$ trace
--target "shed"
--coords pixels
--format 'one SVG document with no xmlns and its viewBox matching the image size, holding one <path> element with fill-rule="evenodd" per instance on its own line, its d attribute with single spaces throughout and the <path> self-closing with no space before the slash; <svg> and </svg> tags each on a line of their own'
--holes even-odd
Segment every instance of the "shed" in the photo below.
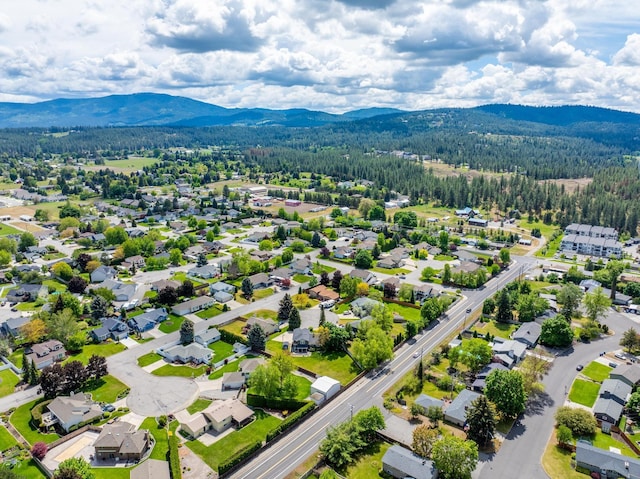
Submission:
<svg viewBox="0 0 640 479">
<path fill-rule="evenodd" d="M 311 385 L 310 394 L 318 393 L 322 396 L 324 402 L 329 399 L 339 392 L 341 387 L 340 382 L 328 376 L 321 376 L 314 381 Z"/>
</svg>

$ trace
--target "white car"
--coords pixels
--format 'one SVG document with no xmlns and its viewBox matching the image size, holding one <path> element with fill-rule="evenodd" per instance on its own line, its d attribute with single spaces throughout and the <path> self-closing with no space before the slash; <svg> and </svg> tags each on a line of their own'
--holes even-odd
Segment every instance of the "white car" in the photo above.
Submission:
<svg viewBox="0 0 640 479">
<path fill-rule="evenodd" d="M 417 358 L 420 357 L 421 353 L 418 351 L 413 354 L 413 358 Z"/>
</svg>

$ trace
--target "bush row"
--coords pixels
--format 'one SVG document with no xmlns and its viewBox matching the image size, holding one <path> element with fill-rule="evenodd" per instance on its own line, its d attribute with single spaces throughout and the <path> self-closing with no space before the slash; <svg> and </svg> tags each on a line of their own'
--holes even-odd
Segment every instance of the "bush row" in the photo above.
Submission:
<svg viewBox="0 0 640 479">
<path fill-rule="evenodd" d="M 268 442 L 272 440 L 295 424 L 301 419 L 314 410 L 316 406 L 314 402 L 310 401 L 290 415 L 273 430 L 268 433 L 266 437 L 266 441 Z"/>
<path fill-rule="evenodd" d="M 170 467 L 171 479 L 182 479 L 181 469 L 179 456 L 178 445 L 178 439 L 174 431 L 169 437 L 169 443 L 168 458 Z"/>
<path fill-rule="evenodd" d="M 247 394 L 247 404 L 253 407 L 275 409 L 282 411 L 296 411 L 305 405 L 306 402 L 293 399 L 269 398 L 259 395 L 251 394 Z"/>
<path fill-rule="evenodd" d="M 262 441 L 257 441 L 252 444 L 239 451 L 225 462 L 221 463 L 218 468 L 218 474 L 221 476 L 228 471 L 258 450 L 262 447 Z"/>
<path fill-rule="evenodd" d="M 220 339 L 224 342 L 229 344 L 233 344 L 236 342 L 247 345 L 248 343 L 247 339 L 239 335 L 230 332 L 222 329 L 220 331 Z"/>
</svg>

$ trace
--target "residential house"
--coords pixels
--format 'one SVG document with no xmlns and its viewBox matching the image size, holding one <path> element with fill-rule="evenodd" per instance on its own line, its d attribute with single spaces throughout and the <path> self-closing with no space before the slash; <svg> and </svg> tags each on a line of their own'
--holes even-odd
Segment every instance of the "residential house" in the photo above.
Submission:
<svg viewBox="0 0 640 479">
<path fill-rule="evenodd" d="M 226 293 L 233 294 L 236 292 L 236 287 L 230 284 L 220 281 L 221 282 L 212 283 L 209 288 L 211 294 L 214 294 L 218 292 L 222 292 Z"/>
<path fill-rule="evenodd" d="M 265 232 L 255 232 L 253 233 L 241 241 L 244 243 L 254 244 L 258 244 L 262 241 L 270 238 L 270 237 L 269 233 Z M 238 227 L 238 225 L 235 226 Z"/>
<path fill-rule="evenodd" d="M 488 225 L 488 220 L 474 217 L 473 218 L 469 218 L 468 222 L 469 226 L 483 227 L 487 227 Z"/>
<path fill-rule="evenodd" d="M 466 389 L 463 389 L 444 411 L 444 420 L 461 427 L 463 427 L 466 422 L 466 412 L 471 403 L 481 395 L 477 393 Z"/>
<path fill-rule="evenodd" d="M 399 256 L 394 255 L 390 255 L 386 257 L 379 260 L 376 264 L 376 266 L 381 268 L 390 269 L 398 268 L 404 265 L 404 259 Z"/>
<path fill-rule="evenodd" d="M 97 438 L 93 445 L 95 449 L 95 456 L 97 460 L 117 459 L 121 461 L 140 461 L 144 456 L 150 445 L 149 430 L 136 430 L 134 425 L 127 422 L 121 421 L 110 424 L 106 424 Z"/>
<path fill-rule="evenodd" d="M 242 373 L 238 372 L 231 372 L 223 374 L 221 386 L 222 391 L 231 390 L 237 390 L 242 389 L 246 382 L 246 377 Z"/>
<path fill-rule="evenodd" d="M 239 364 L 238 371 L 247 379 L 259 366 L 266 364 L 266 360 L 261 357 L 256 357 L 254 358 L 249 358 L 244 360 Z"/>
<path fill-rule="evenodd" d="M 621 416 L 627 400 L 632 391 L 632 387 L 620 380 L 610 378 L 603 381 L 599 391 L 599 396 L 594 405 L 593 412 L 595 417 L 610 424 L 617 424 Z"/>
<path fill-rule="evenodd" d="M 202 310 L 214 305 L 215 303 L 215 299 L 209 296 L 200 296 L 190 300 L 177 304 L 172 307 L 172 312 L 178 316 L 182 316 Z"/>
<path fill-rule="evenodd" d="M 311 384 L 310 393 L 310 397 L 318 404 L 328 400 L 337 394 L 341 390 L 341 385 L 339 381 L 328 376 L 320 376 Z"/>
<path fill-rule="evenodd" d="M 352 259 L 354 255 L 354 250 L 352 247 L 348 246 L 343 246 L 335 248 L 333 256 L 337 259 Z"/>
<path fill-rule="evenodd" d="M 124 268 L 128 270 L 132 268 L 140 269 L 144 267 L 146 263 L 144 258 L 140 255 L 137 255 L 129 257 L 125 258 L 125 259 L 121 265 Z"/>
<path fill-rule="evenodd" d="M 58 423 L 64 431 L 68 433 L 72 427 L 82 423 L 88 423 L 98 418 L 102 418 L 103 412 L 99 404 L 93 401 L 90 394 L 79 393 L 73 393 L 69 396 L 59 396 L 52 400 L 47 407 L 48 413 L 43 414 L 42 420 L 47 427 Z"/>
<path fill-rule="evenodd" d="M 170 479 L 170 473 L 169 464 L 167 461 L 154 459 L 148 459 L 130 471 L 130 479 Z"/>
<path fill-rule="evenodd" d="M 478 372 L 474 381 L 471 386 L 473 391 L 482 392 L 486 385 L 486 379 L 489 374 L 495 370 L 505 371 L 510 369 L 499 362 L 494 362 L 487 365 Z"/>
<path fill-rule="evenodd" d="M 112 279 L 107 279 L 100 283 L 100 287 L 106 288 L 112 291 L 115 296 L 115 300 L 121 302 L 127 302 L 131 300 L 137 291 L 138 285 L 137 283 L 126 283 L 122 282 Z"/>
<path fill-rule="evenodd" d="M 19 284 L 16 288 L 9 290 L 5 298 L 6 301 L 11 302 L 32 302 L 41 297 L 46 297 L 48 293 L 48 289 L 45 285 L 39 284 Z"/>
<path fill-rule="evenodd" d="M 208 264 L 202 266 L 193 268 L 188 270 L 187 274 L 192 276 L 205 279 L 209 279 L 217 277 L 220 273 L 220 267 L 216 264 Z"/>
<path fill-rule="evenodd" d="M 262 318 L 254 316 L 248 319 L 244 327 L 242 328 L 243 334 L 247 334 L 249 330 L 252 326 L 256 324 L 260 326 L 263 330 L 267 336 L 279 331 L 279 327 L 278 323 L 270 319 Z"/>
<path fill-rule="evenodd" d="M 211 344 L 219 340 L 220 340 L 221 335 L 218 329 L 214 328 L 210 328 L 205 331 L 194 336 L 194 341 L 206 347 L 207 347 Z"/>
<path fill-rule="evenodd" d="M 618 367 L 610 372 L 609 378 L 619 380 L 623 382 L 632 387 L 634 387 L 640 383 L 640 366 L 636 364 L 631 364 L 627 365 L 622 365 Z"/>
<path fill-rule="evenodd" d="M 207 364 L 213 358 L 213 351 L 202 345 L 194 342 L 187 345 L 178 344 L 165 349 L 159 348 L 157 352 L 171 362 L 181 363 L 185 364 L 189 363 L 200 364 Z"/>
<path fill-rule="evenodd" d="M 217 302 L 222 303 L 226 303 L 234 299 L 234 295 L 230 293 L 228 293 L 221 291 L 217 291 L 213 296 L 213 297 Z"/>
<path fill-rule="evenodd" d="M 0 329 L 3 335 L 7 336 L 16 337 L 20 334 L 21 327 L 28 323 L 31 318 L 27 316 L 22 316 L 14 318 L 10 318 L 1 324 Z"/>
<path fill-rule="evenodd" d="M 368 270 L 362 269 L 354 269 L 348 274 L 353 278 L 359 278 L 364 282 L 370 285 L 376 282 L 377 280 L 376 276 Z"/>
<path fill-rule="evenodd" d="M 415 403 L 423 407 L 427 411 L 431 407 L 437 407 L 442 410 L 444 406 L 444 400 L 434 398 L 425 394 L 421 394 L 416 398 Z"/>
<path fill-rule="evenodd" d="M 367 297 L 360 297 L 350 303 L 353 314 L 361 318 L 364 318 L 370 314 L 373 308 L 377 305 L 382 304 L 378 301 L 371 299 Z"/>
<path fill-rule="evenodd" d="M 235 399 L 227 399 L 225 400 L 217 400 L 213 402 L 204 410 L 192 416 L 190 420 L 181 425 L 182 429 L 194 438 L 198 437 L 208 430 L 213 430 L 217 433 L 221 433 L 230 427 L 240 428 L 249 423 L 254 418 L 254 412 L 239 400 Z M 191 427 L 201 425 L 203 421 L 195 421 L 194 425 L 191 421 L 198 416 L 204 416 L 205 422 L 204 427 Z"/>
<path fill-rule="evenodd" d="M 463 217 L 467 218 L 475 216 L 480 213 L 478 211 L 473 209 L 469 207 L 465 207 L 464 209 L 459 209 L 455 211 L 455 215 L 459 217 Z"/>
<path fill-rule="evenodd" d="M 141 333 L 150 330 L 157 324 L 164 321 L 168 318 L 168 311 L 164 308 L 155 308 L 157 309 L 148 310 L 139 315 L 131 317 L 128 321 L 129 326 L 134 330 Z"/>
<path fill-rule="evenodd" d="M 103 319 L 100 327 L 91 331 L 91 335 L 96 341 L 100 342 L 110 338 L 116 341 L 119 341 L 127 338 L 129 333 L 129 326 L 119 319 L 114 317 L 109 317 Z"/>
<path fill-rule="evenodd" d="M 294 272 L 294 273 L 299 274 L 306 275 L 310 274 L 313 266 L 313 263 L 309 259 L 303 258 L 292 263 L 290 267 Z"/>
<path fill-rule="evenodd" d="M 117 277 L 117 271 L 113 268 L 109 266 L 101 265 L 92 272 L 90 274 L 90 278 L 92 283 L 101 283 L 108 279 L 113 279 Z"/>
<path fill-rule="evenodd" d="M 306 328 L 295 328 L 292 333 L 292 338 L 290 348 L 290 352 L 298 354 L 303 354 L 308 353 L 311 348 L 317 346 L 317 340 L 313 332 Z"/>
<path fill-rule="evenodd" d="M 576 468 L 582 468 L 588 470 L 593 474 L 589 477 L 598 477 L 604 479 L 617 479 L 621 478 L 630 479 L 640 477 L 640 460 L 615 452 L 596 447 L 585 441 L 578 440 L 576 444 L 575 460 L 576 464 Z M 594 473 L 598 476 L 593 475 Z"/>
<path fill-rule="evenodd" d="M 431 297 L 436 297 L 439 295 L 439 291 L 431 285 L 427 283 L 414 287 L 414 297 L 417 302 L 423 303 L 427 299 Z"/>
<path fill-rule="evenodd" d="M 273 285 L 274 280 L 265 273 L 258 273 L 248 277 L 254 289 L 262 289 L 267 288 Z"/>
<path fill-rule="evenodd" d="M 165 288 L 170 287 L 176 289 L 182 284 L 179 281 L 162 279 L 151 283 L 151 287 L 152 291 L 159 291 Z"/>
<path fill-rule="evenodd" d="M 541 332 L 541 325 L 535 322 L 527 322 L 529 323 L 522 324 L 511 336 L 513 340 L 522 342 L 524 344 L 529 348 L 533 348 L 537 345 Z"/>
<path fill-rule="evenodd" d="M 423 458 L 417 455 L 410 450 L 398 445 L 392 445 L 386 452 L 382 458 L 382 468 L 385 473 L 394 478 L 401 479 L 413 478 L 414 479 L 437 479 L 437 471 L 432 461 Z"/>
<path fill-rule="evenodd" d="M 49 340 L 38 344 L 35 344 L 28 348 L 26 357 L 28 362 L 34 362 L 37 369 L 42 369 L 53 364 L 55 362 L 64 360 L 66 356 L 66 351 L 62 343 L 57 340 Z"/>
<path fill-rule="evenodd" d="M 289 268 L 282 267 L 276 269 L 272 271 L 270 275 L 276 282 L 280 282 L 285 279 L 291 279 L 295 273 L 294 272 L 293 270 Z"/>
<path fill-rule="evenodd" d="M 307 290 L 307 294 L 308 292 L 310 298 L 315 299 L 322 301 L 338 301 L 340 298 L 340 294 L 337 292 L 321 284 Z"/>
<path fill-rule="evenodd" d="M 392 276 L 382 281 L 383 290 L 390 289 L 394 292 L 394 297 L 396 293 L 397 294 L 400 288 L 400 283 L 401 285 L 399 278 L 395 277 L 396 276 Z"/>
<path fill-rule="evenodd" d="M 496 338 L 494 341 L 492 348 L 494 355 L 494 361 L 502 363 L 506 367 L 511 368 L 522 360 L 523 360 L 526 354 L 527 347 L 524 343 L 514 340 L 500 341 Z"/>
</svg>

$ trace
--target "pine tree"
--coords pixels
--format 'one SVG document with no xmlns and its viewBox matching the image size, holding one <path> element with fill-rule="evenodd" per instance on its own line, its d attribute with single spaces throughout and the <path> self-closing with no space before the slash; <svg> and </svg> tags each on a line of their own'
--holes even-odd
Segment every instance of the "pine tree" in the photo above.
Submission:
<svg viewBox="0 0 640 479">
<path fill-rule="evenodd" d="M 297 308 L 293 307 L 290 312 L 290 314 L 288 320 L 289 324 L 288 328 L 289 332 L 301 327 L 301 321 L 300 314 Z"/>
<path fill-rule="evenodd" d="M 278 317 L 278 322 L 285 322 L 289 320 L 290 313 L 293 308 L 293 305 L 291 297 L 287 292 L 282 299 L 279 304 Z"/>
<path fill-rule="evenodd" d="M 491 403 L 487 400 L 485 396 L 480 396 L 474 400 L 468 408 L 466 413 L 467 427 L 467 437 L 481 446 L 488 444 L 494 437 L 496 426 L 496 416 L 495 409 Z"/>
<path fill-rule="evenodd" d="M 31 371 L 28 358 L 27 357 L 26 352 L 23 348 L 22 363 L 22 373 L 23 371 L 22 379 L 25 384 L 30 384 L 31 376 Z"/>
<path fill-rule="evenodd" d="M 324 325 L 326 321 L 325 310 L 323 306 L 320 306 L 321 314 L 320 312 L 319 326 L 323 326 Z"/>
<path fill-rule="evenodd" d="M 35 363 L 36 362 L 32 360 L 29 367 L 30 371 L 30 373 L 29 384 L 33 386 L 34 385 L 38 384 L 38 378 L 39 380 L 37 368 Z"/>
</svg>

